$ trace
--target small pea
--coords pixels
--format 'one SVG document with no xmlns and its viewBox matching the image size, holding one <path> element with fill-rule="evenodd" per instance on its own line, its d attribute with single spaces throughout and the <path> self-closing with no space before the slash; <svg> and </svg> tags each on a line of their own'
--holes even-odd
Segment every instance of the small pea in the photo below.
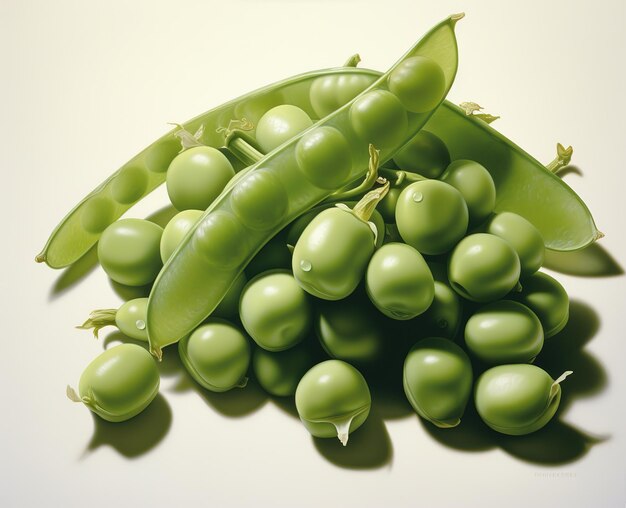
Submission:
<svg viewBox="0 0 626 508">
<path fill-rule="evenodd" d="M 478 413 L 483 421 L 490 427 L 498 432 L 511 435 L 524 435 L 538 430 L 547 424 L 554 415 L 559 405 L 561 394 L 560 384 L 572 371 L 567 371 L 554 381 L 547 372 L 536 366 L 528 364 L 513 364 L 493 367 L 482 374 L 476 382 L 475 391 L 475 403 Z"/>
<path fill-rule="evenodd" d="M 114 200 L 122 204 L 129 204 L 133 203 L 142 197 L 147 188 L 148 182 L 148 174 L 145 168 L 137 166 L 129 166 L 122 169 L 115 177 L 111 185 L 111 193 Z"/>
<path fill-rule="evenodd" d="M 492 177 L 485 167 L 475 161 L 467 160 L 455 160 L 449 165 L 441 176 L 441 180 L 455 187 L 462 195 L 467 205 L 469 214 L 469 219 L 472 224 L 478 224 L 486 219 L 493 210 L 495 205 L 496 195 L 496 188 Z"/>
<path fill-rule="evenodd" d="M 286 190 L 278 178 L 271 171 L 260 169 L 252 172 L 237 183 L 232 191 L 231 202 L 233 211 L 245 226 L 255 230 L 268 230 L 276 226 L 283 218 L 288 206 L 288 198 Z"/>
<path fill-rule="evenodd" d="M 444 97 L 446 86 L 446 80 L 442 69 L 437 62 L 430 58 L 422 56 L 415 56 L 405 60 L 392 71 L 389 77 L 389 88 L 391 92 L 398 96 L 403 106 L 409 111 L 416 113 L 425 113 L 435 108 Z"/>
<path fill-rule="evenodd" d="M 280 397 L 294 395 L 298 384 L 303 376 L 314 365 L 314 359 L 311 353 L 311 347 L 307 342 L 303 342 L 287 350 L 278 352 L 271 352 L 259 347 L 255 348 L 252 361 L 253 370 L 256 378 L 263 389 L 272 395 Z"/>
<path fill-rule="evenodd" d="M 135 344 L 123 344 L 111 348 L 103 352 L 87 366 L 80 378 L 78 394 L 68 386 L 67 394 L 70 399 L 79 402 L 83 402 L 90 410 L 103 419 L 113 422 L 119 422 L 127 420 L 135 416 L 145 409 L 156 396 L 159 389 L 159 374 L 155 361 L 148 351 L 142 347 Z"/>
<path fill-rule="evenodd" d="M 247 382 L 246 374 L 250 361 L 250 345 L 244 334 L 236 327 L 230 323 L 217 319 L 210 319 L 189 335 L 179 341 L 178 349 L 181 360 L 189 373 L 202 387 L 214 392 L 224 392 L 236 387 L 244 387 Z"/>
<path fill-rule="evenodd" d="M 295 105 L 285 104 L 274 107 L 265 113 L 259 120 L 256 127 L 256 139 L 261 149 L 267 154 L 299 133 L 311 126 L 313 122 L 305 111 Z"/>
<path fill-rule="evenodd" d="M 439 427 L 448 428 L 457 426 L 460 422 L 471 393 L 472 385 L 472 369 L 470 361 L 465 352 L 451 340 L 438 337 L 430 337 L 417 342 L 407 355 L 404 365 L 403 383 L 405 393 L 411 405 L 419 415 Z"/>
<path fill-rule="evenodd" d="M 309 432 L 316 437 L 338 437 L 343 445 L 347 444 L 350 432 L 357 430 L 365 421 L 369 414 L 371 406 L 371 395 L 368 385 L 361 373 L 348 363 L 338 360 L 328 360 L 312 367 L 301 379 L 296 389 L 295 398 L 296 407 L 301 420 Z"/>
<path fill-rule="evenodd" d="M 561 284 L 552 277 L 545 273 L 541 272 L 537 272 L 523 280 L 521 292 L 515 292 L 510 296 L 515 300 L 529 307 L 538 317 L 541 322 L 544 332 L 545 338 L 549 338 L 562 330 L 568 321 L 569 317 L 569 298 L 565 290 Z"/>
<path fill-rule="evenodd" d="M 520 272 L 520 264 L 518 256 L 512 246 L 506 241 L 494 235 L 483 233 L 476 233 L 466 237 L 457 244 L 450 257 L 448 267 L 448 277 L 453 289 L 463 297 L 472 301 L 485 303 L 502 298 L 518 284 Z"/>
<path fill-rule="evenodd" d="M 347 103 L 372 84 L 375 79 L 371 76 L 348 74 L 346 75 L 341 75 L 337 76 L 336 85 L 336 96 L 340 107 L 341 106 Z"/>
<path fill-rule="evenodd" d="M 536 315 L 526 306 L 510 300 L 501 300 L 482 307 L 470 317 L 466 324 L 464 333 L 466 346 L 474 356 L 486 363 L 491 365 L 532 362 L 539 353 L 543 346 L 544 339 L 542 326 Z"/>
<path fill-rule="evenodd" d="M 133 339 L 148 342 L 147 329 L 146 323 L 148 298 L 142 297 L 133 299 L 126 302 L 117 309 L 99 309 L 91 312 L 88 319 L 81 325 L 76 327 L 80 329 L 92 329 L 94 337 L 98 338 L 99 331 L 106 326 L 115 326 L 125 335 Z"/>
<path fill-rule="evenodd" d="M 81 224 L 85 231 L 94 234 L 98 234 L 105 230 L 115 219 L 115 205 L 111 200 L 101 196 L 96 196 L 91 198 L 86 202 L 82 211 L 81 220 Z"/>
<path fill-rule="evenodd" d="M 450 162 L 450 154 L 444 142 L 437 135 L 425 130 L 421 130 L 396 153 L 393 159 L 396 165 L 402 170 L 422 175 L 427 178 L 438 178 L 443 172 Z"/>
<path fill-rule="evenodd" d="M 405 109 L 397 97 L 390 92 L 383 90 L 374 90 L 359 97 L 352 105 L 350 111 L 350 122 L 358 136 L 367 143 L 371 143 L 379 149 L 385 149 L 399 142 L 406 135 L 408 127 L 408 121 Z"/>
<path fill-rule="evenodd" d="M 170 256 L 176 249 L 186 234 L 188 233 L 204 213 L 200 210 L 185 210 L 175 215 L 168 223 L 165 227 L 163 231 L 160 243 L 160 254 L 163 263 L 166 263 Z"/>
<path fill-rule="evenodd" d="M 296 149 L 296 158 L 298 167 L 307 179 L 315 185 L 324 189 L 336 188 L 347 183 L 346 180 L 352 169 L 352 157 L 350 147 L 345 137 L 338 129 L 328 126 L 321 126 L 306 134 L 299 140 Z"/>
</svg>

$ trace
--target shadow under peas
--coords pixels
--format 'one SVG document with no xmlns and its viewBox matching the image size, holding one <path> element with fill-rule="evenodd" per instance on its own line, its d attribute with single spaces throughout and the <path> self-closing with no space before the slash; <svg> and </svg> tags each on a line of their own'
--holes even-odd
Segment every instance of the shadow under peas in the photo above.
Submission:
<svg viewBox="0 0 626 508">
<path fill-rule="evenodd" d="M 170 429 L 172 420 L 172 414 L 170 406 L 161 394 L 157 394 L 154 400 L 143 412 L 127 421 L 114 423 L 106 421 L 93 414 L 94 424 L 94 433 L 81 458 L 85 457 L 101 446 L 108 445 L 127 458 L 131 459 L 136 458 L 150 451 L 163 439 Z"/>
<path fill-rule="evenodd" d="M 74 263 L 68 267 L 64 269 L 60 276 L 58 277 L 49 294 L 49 301 L 53 301 L 67 291 L 77 284 L 96 268 L 98 261 L 96 244 L 89 251 Z"/>
<path fill-rule="evenodd" d="M 583 249 L 578 251 L 566 252 L 561 252 L 546 250 L 544 265 L 547 268 L 565 274 L 587 277 L 597 277 L 618 276 L 624 274 L 624 269 L 607 250 L 597 242 L 594 243 Z"/>
<path fill-rule="evenodd" d="M 128 286 L 117 282 L 109 278 L 108 279 L 110 286 L 113 290 L 122 300 L 127 301 L 138 298 L 147 297 L 149 296 L 152 287 L 152 283 L 142 286 Z"/>
<path fill-rule="evenodd" d="M 167 224 L 179 211 L 170 204 L 163 207 L 146 217 L 146 221 L 147 220 L 156 224 L 164 228 Z"/>
<path fill-rule="evenodd" d="M 373 407 L 365 423 L 358 429 L 350 434 L 347 446 L 343 446 L 337 438 L 320 438 L 312 437 L 314 445 L 320 454 L 337 466 L 350 469 L 370 469 L 379 468 L 392 463 L 393 447 L 387 430 L 383 420 Z"/>
<path fill-rule="evenodd" d="M 568 165 L 560 170 L 559 172 L 558 170 L 558 176 L 562 178 L 566 176 L 571 174 L 575 174 L 579 176 L 582 176 L 583 174 L 582 170 L 577 166 L 573 165 Z"/>
</svg>

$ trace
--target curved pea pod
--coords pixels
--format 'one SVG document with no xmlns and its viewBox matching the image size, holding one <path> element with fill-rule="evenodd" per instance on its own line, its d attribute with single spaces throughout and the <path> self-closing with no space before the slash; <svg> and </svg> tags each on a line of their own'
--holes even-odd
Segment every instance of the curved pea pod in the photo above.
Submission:
<svg viewBox="0 0 626 508">
<path fill-rule="evenodd" d="M 76 402 L 82 402 L 93 412 L 103 419 L 113 422 L 119 422 L 127 420 L 143 411 L 157 395 L 160 383 L 158 370 L 154 359 L 147 350 L 140 346 L 133 344 L 122 344 L 106 350 L 89 364 L 80 378 L 78 395 L 69 385 L 67 389 L 67 394 L 70 399 Z"/>
<path fill-rule="evenodd" d="M 404 364 L 403 384 L 405 393 L 411 405 L 420 416 L 441 428 L 448 428 L 457 426 L 460 422 L 471 393 L 472 385 L 472 369 L 470 361 L 465 352 L 457 345 L 448 339 L 436 337 L 430 337 L 420 341 L 409 351 Z"/>
<path fill-rule="evenodd" d="M 475 391 L 475 405 L 480 416 L 487 425 L 498 432 L 511 435 L 524 435 L 538 430 L 547 424 L 554 415 L 559 405 L 561 394 L 560 383 L 573 371 L 567 371 L 554 381 L 549 374 L 537 366 L 526 364 L 513 364 L 493 367 L 482 374 L 476 382 Z"/>
<path fill-rule="evenodd" d="M 125 335 L 131 338 L 147 342 L 148 340 L 146 328 L 147 310 L 148 298 L 143 297 L 130 300 L 121 305 L 118 309 L 100 309 L 91 312 L 89 318 L 81 325 L 76 327 L 80 329 L 93 329 L 94 337 L 98 338 L 98 334 L 101 329 L 107 326 L 115 326 Z"/>
<path fill-rule="evenodd" d="M 148 309 L 148 332 L 152 352 L 158 357 L 162 347 L 175 342 L 188 333 L 212 312 L 237 276 L 261 247 L 289 222 L 332 194 L 364 176 L 368 170 L 369 146 L 373 143 L 380 151 L 380 160 L 385 161 L 424 125 L 433 112 L 413 112 L 404 87 L 399 97 L 390 90 L 390 78 L 394 78 L 395 88 L 404 81 L 421 80 L 411 72 L 410 60 L 416 57 L 432 59 L 442 69 L 445 85 L 440 91 L 439 103 L 443 100 L 455 77 L 457 66 L 457 51 L 454 26 L 461 16 L 452 16 L 435 27 L 372 85 L 348 103 L 263 157 L 223 192 L 212 204 L 165 265 L 151 291 Z"/>
</svg>

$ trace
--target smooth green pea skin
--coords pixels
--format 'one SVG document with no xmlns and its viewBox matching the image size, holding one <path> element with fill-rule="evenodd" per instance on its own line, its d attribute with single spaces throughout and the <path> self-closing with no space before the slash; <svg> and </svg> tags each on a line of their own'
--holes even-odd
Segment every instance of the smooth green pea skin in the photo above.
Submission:
<svg viewBox="0 0 626 508">
<path fill-rule="evenodd" d="M 419 174 L 427 178 L 438 178 L 450 163 L 450 154 L 445 144 L 439 137 L 428 131 L 421 130 L 394 155 L 393 160 L 401 170 Z"/>
<path fill-rule="evenodd" d="M 287 233 L 281 232 L 264 245 L 261 249 L 250 262 L 245 269 L 246 276 L 250 279 L 259 274 L 270 270 L 283 269 L 290 269 L 291 265 L 291 253 L 288 247 Z"/>
<path fill-rule="evenodd" d="M 98 258 L 102 267 L 109 277 L 116 282 L 129 286 L 142 286 L 153 282 L 163 265 L 160 254 L 160 244 L 163 228 L 151 222 L 141 219 L 120 219 L 112 224 L 103 232 L 98 244 Z"/>
<path fill-rule="evenodd" d="M 237 277 L 224 297 L 212 313 L 210 317 L 217 317 L 232 321 L 238 319 L 239 311 L 239 303 L 241 294 L 248 280 L 243 272 Z"/>
<path fill-rule="evenodd" d="M 396 207 L 396 223 L 399 232 L 404 242 L 424 254 L 433 255 L 441 254 L 450 250 L 466 234 L 468 223 L 468 209 L 460 192 L 449 184 L 435 180 L 425 180 L 412 183 L 405 188 L 400 195 Z"/>
<path fill-rule="evenodd" d="M 274 107 L 265 113 L 259 120 L 256 127 L 256 140 L 263 152 L 267 154 L 296 135 L 310 127 L 313 123 L 307 113 L 297 106 L 286 104 Z"/>
<path fill-rule="evenodd" d="M 205 210 L 221 192 L 229 181 L 235 174 L 233 167 L 225 155 L 215 148 L 207 146 L 187 148 L 173 159 L 167 171 L 166 184 L 167 190 L 170 200 L 177 210 Z"/>
<path fill-rule="evenodd" d="M 100 417 L 111 422 L 119 422 L 127 420 L 143 411 L 157 395 L 160 382 L 158 370 L 154 359 L 147 350 L 137 344 L 123 344 L 108 349 L 102 353 L 88 365 L 81 376 L 79 383 L 79 395 L 83 402 L 89 409 Z"/>
<path fill-rule="evenodd" d="M 324 351 L 332 358 L 346 361 L 352 364 L 368 366 L 375 363 L 384 353 L 387 335 L 386 331 L 382 325 L 376 310 L 368 299 L 358 291 L 340 301 L 316 301 L 314 320 L 314 327 L 315 333 Z"/>
<path fill-rule="evenodd" d="M 351 100 L 366 88 L 372 84 L 373 78 L 366 76 L 359 76 L 355 75 L 341 76 L 330 75 L 321 77 L 315 80 L 311 86 L 310 93 L 310 99 L 312 107 L 318 118 L 322 118 L 328 115 Z"/>
<path fill-rule="evenodd" d="M 490 427 L 498 432 L 510 435 L 522 435 L 531 433 L 545 426 L 556 412 L 561 398 L 561 388 L 554 381 L 548 373 L 536 366 L 528 364 L 512 364 L 493 367 L 482 374 L 476 382 L 475 389 L 475 406 L 482 420 Z"/>
<path fill-rule="evenodd" d="M 565 326 L 569 318 L 569 298 L 564 288 L 557 280 L 545 273 L 541 272 L 537 272 L 532 275 L 522 280 L 522 288 L 521 292 L 515 292 L 510 295 L 511 298 L 529 307 L 538 317 L 542 324 L 545 338 L 549 338 L 561 331 Z"/>
<path fill-rule="evenodd" d="M 308 332 L 312 321 L 312 310 L 308 296 L 288 271 L 277 270 L 263 273 L 251 280 L 245 287 L 241 294 L 239 309 L 240 319 L 247 332 L 259 346 L 269 351 L 281 351 L 292 347 L 302 340 Z"/>
<path fill-rule="evenodd" d="M 117 310 L 115 318 L 115 323 L 119 330 L 125 335 L 133 339 L 148 342 L 147 330 L 146 326 L 148 297 L 142 297 L 133 299 L 126 302 Z"/>
<path fill-rule="evenodd" d="M 445 96 L 446 80 L 442 69 L 437 62 L 427 57 L 421 56 L 415 56 L 404 61 L 389 75 L 389 90 L 396 95 L 407 110 L 416 113 L 428 112 L 436 107 Z"/>
<path fill-rule="evenodd" d="M 390 92 L 383 90 L 374 90 L 358 98 L 352 105 L 350 111 L 350 123 L 359 137 L 366 142 L 372 144 L 380 150 L 394 145 L 405 136 L 408 128 L 408 121 L 406 111 L 397 97 Z"/>
<path fill-rule="evenodd" d="M 527 363 L 532 362 L 542 349 L 544 340 L 542 325 L 537 316 L 526 306 L 512 300 L 501 300 L 484 306 L 472 315 L 468 320 L 465 327 L 464 335 L 467 348 L 476 358 L 489 365 L 496 365 L 514 363 Z"/>
<path fill-rule="evenodd" d="M 437 337 L 430 337 L 417 342 L 409 352 L 404 363 L 403 383 L 405 393 L 411 405 L 418 414 L 435 425 L 442 428 L 456 427 L 460 422 L 471 393 L 473 377 L 471 363 L 466 353 L 456 344 L 448 339 Z"/>
<path fill-rule="evenodd" d="M 283 218 L 288 206 L 288 198 L 286 190 L 278 178 L 269 170 L 259 169 L 239 180 L 232 191 L 231 200 L 232 210 L 242 223 L 247 227 L 255 230 L 264 231 L 274 228 Z M 268 202 L 273 204 L 267 207 Z"/>
<path fill-rule="evenodd" d="M 259 347 L 255 348 L 252 359 L 252 364 L 254 375 L 263 389 L 271 395 L 281 397 L 294 395 L 298 384 L 304 375 L 313 365 L 315 360 L 312 354 L 310 345 L 305 341 L 289 349 L 278 352 L 271 352 Z"/>
<path fill-rule="evenodd" d="M 518 282 L 520 274 L 520 264 L 518 256 L 512 246 L 506 241 L 494 235 L 483 233 L 476 233 L 466 237 L 458 243 L 450 256 L 448 266 L 448 276 L 452 288 L 463 297 L 471 301 L 486 303 L 502 298 L 514 288 Z"/>
<path fill-rule="evenodd" d="M 392 319 L 405 320 L 412 319 L 426 311 L 432 303 L 434 298 L 434 282 L 432 274 L 422 255 L 411 246 L 401 243 L 390 243 L 384 245 L 374 253 L 368 265 L 366 275 L 366 291 L 373 304 L 384 314 Z"/>
<path fill-rule="evenodd" d="M 395 211 L 398 199 L 403 189 L 398 187 L 394 187 L 389 189 L 389 190 L 382 200 L 378 204 L 376 210 L 380 213 L 384 220 L 385 224 L 395 224 Z"/>
<path fill-rule="evenodd" d="M 509 212 L 500 212 L 492 217 L 487 223 L 485 228 L 486 232 L 501 237 L 510 243 L 517 253 L 521 264 L 521 277 L 524 278 L 529 276 L 536 272 L 543 264 L 545 255 L 545 248 L 543 239 L 536 227 L 523 217 L 517 214 Z"/>
<path fill-rule="evenodd" d="M 456 160 L 449 164 L 440 179 L 456 188 L 463 196 L 468 208 L 470 224 L 478 224 L 485 220 L 492 212 L 495 206 L 496 194 L 495 184 L 491 175 L 484 166 L 476 162 L 469 160 Z"/>
<path fill-rule="evenodd" d="M 292 259 L 292 271 L 299 285 L 307 292 L 319 298 L 327 300 L 337 300 L 345 298 L 353 292 L 363 278 L 369 261 L 375 249 L 375 239 L 369 224 L 358 218 L 350 212 L 337 207 L 333 207 L 322 211 L 312 220 L 302 233 L 295 246 Z"/>
<path fill-rule="evenodd" d="M 246 374 L 250 361 L 251 355 L 250 344 L 243 332 L 229 322 L 213 318 L 206 322 L 189 335 L 179 341 L 178 350 L 182 362 L 193 379 L 206 389 L 215 392 L 224 392 L 236 387 L 243 387 L 247 381 Z"/>
<path fill-rule="evenodd" d="M 322 362 L 311 368 L 301 379 L 296 389 L 295 398 L 296 408 L 301 420 L 307 429 L 313 436 L 322 438 L 339 437 L 345 447 L 349 433 L 359 428 L 366 420 L 371 407 L 371 395 L 368 385 L 361 373 L 348 363 L 334 359 Z"/>
<path fill-rule="evenodd" d="M 187 233 L 199 219 L 203 215 L 203 211 L 199 210 L 184 210 L 173 217 L 164 228 L 160 243 L 160 253 L 163 264 L 167 261 Z"/>
</svg>

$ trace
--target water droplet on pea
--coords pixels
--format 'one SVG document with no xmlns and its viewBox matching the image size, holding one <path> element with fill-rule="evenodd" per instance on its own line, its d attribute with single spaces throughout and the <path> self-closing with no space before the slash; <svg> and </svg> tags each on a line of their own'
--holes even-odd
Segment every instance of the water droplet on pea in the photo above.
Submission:
<svg viewBox="0 0 626 508">
<path fill-rule="evenodd" d="M 300 267 L 303 271 L 307 272 L 311 271 L 312 267 L 311 261 L 305 260 L 304 259 L 300 261 Z"/>
<path fill-rule="evenodd" d="M 137 329 L 142 330 L 146 329 L 146 325 L 145 321 L 141 320 L 137 320 L 135 323 Z"/>
<path fill-rule="evenodd" d="M 422 201 L 423 199 L 423 194 L 420 192 L 415 192 L 412 197 L 412 199 L 413 201 L 418 203 Z"/>
</svg>

